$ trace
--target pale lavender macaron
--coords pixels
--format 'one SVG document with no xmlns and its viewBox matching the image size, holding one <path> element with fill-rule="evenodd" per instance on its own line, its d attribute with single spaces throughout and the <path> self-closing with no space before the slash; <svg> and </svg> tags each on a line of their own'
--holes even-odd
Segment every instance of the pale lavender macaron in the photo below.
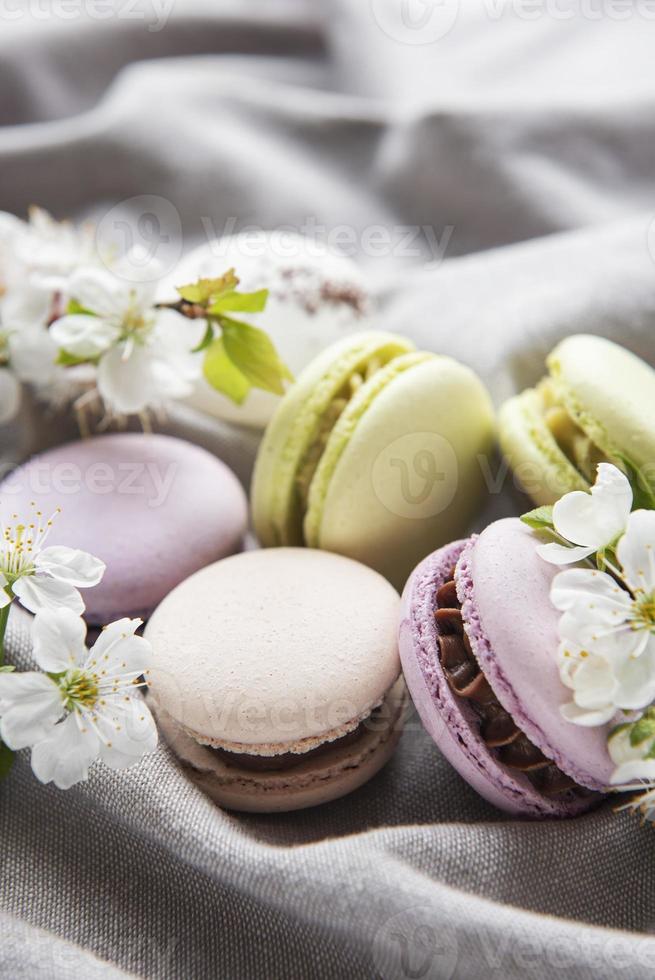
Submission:
<svg viewBox="0 0 655 980">
<path fill-rule="evenodd" d="M 575 816 L 598 803 L 609 782 L 613 766 L 607 752 L 608 727 L 584 728 L 565 721 L 559 707 L 570 699 L 571 692 L 561 683 L 557 667 L 558 613 L 549 600 L 550 584 L 558 569 L 537 556 L 535 535 L 517 519 L 504 519 L 491 525 L 479 536 L 451 544 L 431 554 L 415 569 L 405 588 L 401 606 L 400 653 L 406 682 L 425 728 L 451 763 L 480 795 L 507 812 L 538 818 Z M 461 606 L 461 625 L 458 629 L 456 609 Z"/>
<path fill-rule="evenodd" d="M 88 623 L 100 626 L 124 616 L 145 618 L 176 585 L 200 568 L 240 550 L 247 525 L 247 500 L 242 487 L 230 469 L 209 452 L 188 442 L 162 435 L 129 433 L 107 435 L 66 444 L 34 457 L 0 483 L 0 517 L 4 523 L 14 523 L 13 515 L 28 519 L 33 502 L 46 518 L 60 506 L 47 542 L 88 551 L 105 562 L 107 567 L 101 584 L 82 591 Z"/>
</svg>

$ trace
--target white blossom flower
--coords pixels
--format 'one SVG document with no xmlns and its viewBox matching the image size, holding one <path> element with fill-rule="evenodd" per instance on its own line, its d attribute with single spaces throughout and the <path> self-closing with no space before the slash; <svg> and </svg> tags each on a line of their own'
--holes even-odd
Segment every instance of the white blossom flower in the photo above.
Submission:
<svg viewBox="0 0 655 980">
<path fill-rule="evenodd" d="M 611 784 L 626 789 L 642 789 L 645 781 L 655 783 L 655 759 L 652 754 L 655 741 L 655 709 L 649 707 L 640 719 L 633 723 L 627 723 L 617 726 L 608 739 L 608 749 L 610 756 L 616 767 L 612 775 Z"/>
<path fill-rule="evenodd" d="M 90 263 L 95 255 L 94 239 L 90 227 L 79 229 L 69 222 L 57 222 L 43 209 L 31 208 L 29 222 L 23 222 L 8 213 L 0 213 L 0 328 L 8 363 L 18 379 L 35 387 L 41 396 L 53 401 L 62 389 L 65 369 L 56 363 L 58 351 L 48 329 L 50 321 L 66 306 L 67 277 L 80 262 Z"/>
<path fill-rule="evenodd" d="M 62 546 L 44 547 L 53 524 L 53 517 L 44 522 L 42 512 L 35 509 L 35 519 L 27 524 L 19 521 L 17 515 L 13 515 L 16 524 L 1 527 L 2 538 L 0 542 L 0 586 L 8 598 L 16 597 L 26 609 L 34 613 L 44 609 L 55 609 L 64 606 L 79 615 L 86 608 L 78 589 L 92 587 L 100 583 L 106 567 L 103 562 L 86 552 Z"/>
<path fill-rule="evenodd" d="M 76 225 L 69 221 L 57 221 L 44 209 L 34 206 L 29 209 L 29 222 L 23 223 L 23 231 L 15 234 L 10 243 L 13 252 L 22 274 L 26 273 L 36 283 L 49 282 L 53 288 L 61 288 L 72 271 L 80 265 L 100 261 L 97 254 L 94 228 L 91 224 Z"/>
<path fill-rule="evenodd" d="M 81 268 L 72 275 L 69 284 L 70 294 L 84 312 L 66 315 L 52 324 L 51 333 L 59 347 L 79 359 L 97 359 L 98 391 L 109 408 L 120 414 L 133 414 L 171 398 L 189 396 L 202 370 L 202 357 L 192 351 L 201 341 L 206 328 L 204 320 L 191 321 L 176 312 L 155 307 L 157 276 L 152 264 L 145 266 L 140 255 L 133 253 L 117 266 L 115 272 L 93 268 Z"/>
<path fill-rule="evenodd" d="M 614 465 L 602 462 L 598 467 L 596 481 L 590 492 L 576 491 L 564 495 L 553 507 L 553 524 L 556 532 L 574 546 L 551 543 L 539 546 L 538 553 L 546 561 L 560 565 L 575 563 L 603 550 L 615 542 L 619 535 L 624 532 L 633 503 L 633 492 L 627 477 Z"/>
<path fill-rule="evenodd" d="M 621 584 L 609 574 L 591 569 L 568 569 L 555 575 L 551 589 L 551 601 L 563 614 L 559 627 L 561 641 L 558 653 L 560 676 L 563 683 L 573 690 L 573 702 L 562 707 L 564 717 L 577 724 L 590 726 L 604 724 L 620 709 L 627 711 L 641 710 L 655 699 L 655 511 L 638 510 L 629 516 L 625 533 L 619 540 L 616 550 Z"/>
<path fill-rule="evenodd" d="M 70 609 L 60 608 L 36 614 L 33 629 L 33 656 L 43 672 L 0 673 L 0 738 L 12 750 L 30 747 L 33 772 L 42 783 L 53 781 L 58 788 L 65 789 L 88 777 L 89 766 L 99 758 L 111 769 L 127 768 L 157 747 L 157 733 L 153 718 L 138 690 L 142 685 L 139 679 L 147 670 L 151 655 L 150 643 L 135 634 L 141 620 L 122 619 L 107 626 L 89 651 L 85 644 L 86 626 Z"/>
</svg>

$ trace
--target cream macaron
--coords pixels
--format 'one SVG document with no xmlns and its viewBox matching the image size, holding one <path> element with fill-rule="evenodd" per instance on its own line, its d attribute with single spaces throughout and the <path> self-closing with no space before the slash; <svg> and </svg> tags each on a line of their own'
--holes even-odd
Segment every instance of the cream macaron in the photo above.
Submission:
<svg viewBox="0 0 655 980">
<path fill-rule="evenodd" d="M 248 552 L 214 563 L 182 583 L 162 602 L 148 623 L 146 635 L 154 650 L 148 697 L 161 731 L 194 780 L 219 805 L 235 810 L 267 812 L 294 810 L 332 800 L 354 790 L 375 774 L 389 760 L 401 732 L 404 698 L 396 634 L 400 600 L 397 593 L 382 576 L 352 560 L 325 552 L 285 548 Z"/>
</svg>

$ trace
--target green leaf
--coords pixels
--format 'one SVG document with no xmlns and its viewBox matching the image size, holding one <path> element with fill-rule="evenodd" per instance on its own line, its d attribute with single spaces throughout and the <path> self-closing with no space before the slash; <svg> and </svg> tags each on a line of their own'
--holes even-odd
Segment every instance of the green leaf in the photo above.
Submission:
<svg viewBox="0 0 655 980">
<path fill-rule="evenodd" d="M 74 299 L 70 299 L 66 309 L 67 315 L 77 315 L 96 316 L 95 313 L 85 308 Z"/>
<path fill-rule="evenodd" d="M 208 322 L 207 328 L 203 337 L 199 344 L 194 348 L 192 349 L 192 353 L 197 353 L 209 347 L 214 338 L 214 328 L 212 324 Z"/>
<path fill-rule="evenodd" d="M 638 466 L 624 454 L 618 452 L 616 456 L 623 466 L 633 491 L 633 510 L 640 509 L 655 510 L 655 488 Z"/>
<path fill-rule="evenodd" d="M 218 315 L 228 312 L 246 312 L 255 313 L 262 312 L 265 308 L 267 303 L 269 292 L 267 289 L 262 289 L 255 292 L 249 293 L 242 293 L 234 291 L 227 293 L 214 302 L 209 309 L 210 314 Z"/>
<path fill-rule="evenodd" d="M 230 269 L 222 277 L 201 279 L 194 283 L 177 287 L 178 292 L 182 298 L 188 302 L 205 306 L 218 299 L 222 296 L 235 290 L 240 280 L 235 275 L 234 269 Z"/>
<path fill-rule="evenodd" d="M 10 673 L 15 671 L 15 666 L 11 665 L 3 665 L 1 666 L 0 667 L 0 673 Z"/>
<path fill-rule="evenodd" d="M 279 357 L 273 343 L 264 331 L 249 324 L 226 317 L 221 320 L 225 351 L 231 361 L 249 381 L 252 386 L 280 395 L 284 394 L 284 380 L 293 380 L 289 370 Z"/>
<path fill-rule="evenodd" d="M 212 341 L 206 352 L 203 368 L 205 378 L 214 389 L 225 395 L 238 405 L 242 404 L 251 388 L 251 384 L 226 353 L 222 337 L 218 337 Z"/>
<path fill-rule="evenodd" d="M 14 761 L 14 753 L 4 743 L 0 742 L 0 779 L 5 778 L 9 773 Z"/>
<path fill-rule="evenodd" d="M 84 364 L 95 363 L 100 359 L 98 358 L 85 358 L 74 355 L 64 349 L 60 349 L 57 356 L 55 363 L 66 367 L 76 366 Z"/>
<path fill-rule="evenodd" d="M 639 719 L 633 723 L 630 733 L 629 739 L 631 747 L 636 747 L 645 741 L 650 738 L 655 738 L 655 717 L 648 711 Z"/>
<path fill-rule="evenodd" d="M 539 507 L 521 516 L 520 520 L 532 528 L 539 530 L 548 529 L 553 529 L 553 507 L 550 505 Z"/>
</svg>

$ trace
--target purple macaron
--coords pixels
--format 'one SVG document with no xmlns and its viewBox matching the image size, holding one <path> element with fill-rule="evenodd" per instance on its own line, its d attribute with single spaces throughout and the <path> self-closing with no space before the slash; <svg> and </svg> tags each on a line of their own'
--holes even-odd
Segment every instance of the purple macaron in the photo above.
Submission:
<svg viewBox="0 0 655 980">
<path fill-rule="evenodd" d="M 451 544 L 429 555 L 413 572 L 403 592 L 400 631 L 400 653 L 406 682 L 425 728 L 451 763 L 479 794 L 498 807 L 512 813 L 539 818 L 575 816 L 600 802 L 614 768 L 607 752 L 608 727 L 584 728 L 565 721 L 559 707 L 570 700 L 570 692 L 561 682 L 556 661 L 559 614 L 550 601 L 550 586 L 557 569 L 537 556 L 535 535 L 517 519 L 504 519 L 489 526 L 481 535 Z"/>
<path fill-rule="evenodd" d="M 59 509 L 48 538 L 48 545 L 63 545 L 89 552 L 107 564 L 103 579 L 96 587 L 82 590 L 88 623 L 100 626 L 125 616 L 146 618 L 175 586 L 201 568 L 241 549 L 247 523 L 247 500 L 240 483 L 228 467 L 204 449 L 187 442 L 164 435 L 138 434 L 112 434 L 66 444 L 36 456 L 8 476 L 0 486 L 0 520 L 9 525 L 14 515 L 27 520 L 35 505 L 47 517 Z"/>
</svg>

